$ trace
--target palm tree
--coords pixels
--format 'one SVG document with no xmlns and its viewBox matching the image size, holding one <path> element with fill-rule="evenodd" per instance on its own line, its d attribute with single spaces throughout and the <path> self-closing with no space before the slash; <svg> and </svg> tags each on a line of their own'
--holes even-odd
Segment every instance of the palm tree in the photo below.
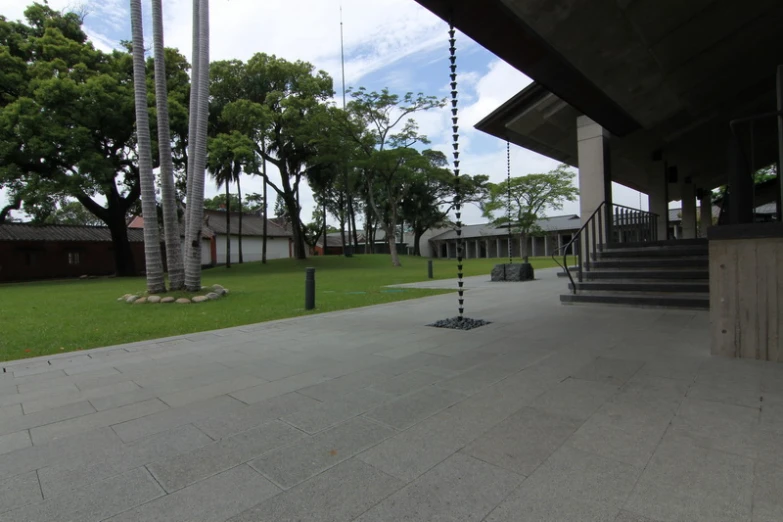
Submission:
<svg viewBox="0 0 783 522">
<path fill-rule="evenodd" d="M 230 217 L 231 212 L 230 203 L 231 199 L 230 194 L 230 183 L 235 178 L 230 163 L 221 162 L 215 153 L 209 155 L 210 160 L 209 171 L 218 188 L 219 189 L 225 186 L 226 204 L 225 203 L 226 223 L 226 267 L 231 268 L 231 240 Z"/>
<path fill-rule="evenodd" d="M 193 157 L 192 170 L 188 172 L 188 213 L 186 241 L 187 252 L 185 282 L 186 290 L 198 292 L 201 288 L 201 250 L 200 246 L 202 225 L 206 159 L 209 82 L 209 0 L 194 0 L 194 34 L 198 41 L 198 54 L 194 54 L 194 64 L 198 62 L 198 69 L 194 69 L 192 84 L 196 85 L 196 101 L 190 105 L 195 105 L 195 140 L 191 153 Z M 188 139 L 194 139 L 192 133 Z"/>
<path fill-rule="evenodd" d="M 140 0 L 130 0 L 132 35 L 132 48 L 135 104 L 140 185 L 144 223 L 144 238 L 147 288 L 150 293 L 158 293 L 166 291 L 159 237 L 154 179 L 152 164 L 150 129 L 147 103 L 146 72 L 144 50 L 141 5 Z"/>
<path fill-rule="evenodd" d="M 232 178 L 237 186 L 238 204 L 239 208 L 238 237 L 239 263 L 243 265 L 242 229 L 243 213 L 243 207 L 241 187 L 240 179 L 241 175 L 241 165 L 239 161 L 235 160 Z"/>
<path fill-rule="evenodd" d="M 171 290 L 181 290 L 184 286 L 184 263 L 180 243 L 180 233 L 177 215 L 177 206 L 174 181 L 167 91 L 162 13 L 162 0 L 152 0 L 153 32 L 153 37 L 158 138 L 164 233 L 169 280 Z"/>
</svg>

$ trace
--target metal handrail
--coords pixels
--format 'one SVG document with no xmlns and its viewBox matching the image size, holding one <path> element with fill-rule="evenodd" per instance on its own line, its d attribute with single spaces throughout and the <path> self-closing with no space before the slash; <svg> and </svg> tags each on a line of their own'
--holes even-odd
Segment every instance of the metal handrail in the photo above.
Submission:
<svg viewBox="0 0 783 522">
<path fill-rule="evenodd" d="M 653 241 L 657 240 L 657 220 L 659 216 L 654 213 L 617 204 L 612 204 L 612 212 L 607 212 L 607 202 L 602 202 L 573 236 L 567 244 L 556 249 L 552 256 L 553 261 L 564 270 L 570 282 L 573 294 L 577 294 L 577 287 L 568 265 L 567 259 L 569 250 L 576 245 L 576 256 L 579 282 L 583 282 L 583 271 L 591 271 L 591 255 L 596 254 L 603 246 L 612 242 L 614 228 L 618 230 L 618 242 L 623 244 L 623 232 L 627 232 L 628 228 L 636 232 L 636 238 L 641 242 Z M 559 262 L 556 256 L 563 253 L 563 265 Z M 583 245 L 585 251 L 583 255 Z"/>
</svg>

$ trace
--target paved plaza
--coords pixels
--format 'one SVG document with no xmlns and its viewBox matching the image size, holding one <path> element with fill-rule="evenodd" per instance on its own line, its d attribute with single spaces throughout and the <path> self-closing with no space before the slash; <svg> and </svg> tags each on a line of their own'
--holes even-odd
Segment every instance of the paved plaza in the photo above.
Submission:
<svg viewBox="0 0 783 522">
<path fill-rule="evenodd" d="M 466 285 L 467 315 L 493 324 L 468 332 L 436 329 L 424 325 L 456 314 L 455 294 L 189 335 L 6 364 L 0 379 L 0 521 L 164 521 L 168 522 L 279 521 L 476 521 L 769 522 L 783 520 L 783 365 L 711 358 L 709 354 L 708 315 L 704 312 L 561 305 L 557 296 L 566 286 L 553 270 L 540 270 L 534 282 L 487 284 L 485 278 L 471 278 Z"/>
</svg>

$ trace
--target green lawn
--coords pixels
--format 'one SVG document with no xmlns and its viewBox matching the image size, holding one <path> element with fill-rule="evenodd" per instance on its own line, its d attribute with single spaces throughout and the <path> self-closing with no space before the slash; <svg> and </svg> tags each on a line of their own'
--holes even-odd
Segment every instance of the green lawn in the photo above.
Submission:
<svg viewBox="0 0 783 522">
<path fill-rule="evenodd" d="M 222 267 L 203 271 L 203 285 L 218 283 L 231 290 L 227 298 L 196 305 L 158 304 L 132 305 L 115 301 L 120 295 L 144 291 L 144 278 L 92 279 L 0 285 L 0 361 L 4 361 L 249 324 L 307 314 L 304 309 L 304 267 L 316 267 L 316 313 L 359 307 L 438 294 L 443 291 L 410 289 L 391 292 L 383 290 L 386 285 L 422 281 L 427 279 L 426 258 L 402 257 L 402 268 L 391 268 L 388 255 L 360 255 L 352 258 L 338 256 L 316 257 L 306 261 L 276 260 L 266 265 L 249 263 L 228 269 Z M 470 260 L 465 261 L 465 276 L 489 274 L 497 259 Z M 434 260 L 434 274 L 437 279 L 456 278 L 456 260 Z M 530 261 L 537 269 L 554 266 L 550 258 L 537 258 Z"/>
</svg>

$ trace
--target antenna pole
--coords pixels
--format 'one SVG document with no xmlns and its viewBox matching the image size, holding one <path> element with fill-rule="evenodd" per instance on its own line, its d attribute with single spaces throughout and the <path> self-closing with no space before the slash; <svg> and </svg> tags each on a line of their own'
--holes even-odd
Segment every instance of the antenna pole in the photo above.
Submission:
<svg viewBox="0 0 783 522">
<path fill-rule="evenodd" d="M 342 88 L 343 106 L 344 110 L 346 106 L 346 97 L 345 74 L 345 68 L 344 45 L 343 29 L 342 10 L 342 6 L 340 6 L 340 28 L 341 50 L 341 57 L 342 79 Z"/>
</svg>

